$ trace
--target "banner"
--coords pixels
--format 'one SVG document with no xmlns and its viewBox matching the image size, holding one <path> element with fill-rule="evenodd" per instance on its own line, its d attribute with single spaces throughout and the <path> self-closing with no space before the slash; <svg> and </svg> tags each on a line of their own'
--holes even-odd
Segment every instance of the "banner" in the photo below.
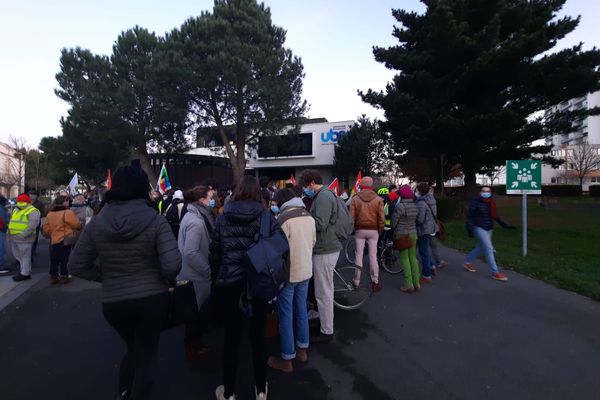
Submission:
<svg viewBox="0 0 600 400">
<path fill-rule="evenodd" d="M 167 170 L 165 165 L 163 165 L 160 172 L 157 184 L 157 190 L 162 194 L 163 194 L 172 188 L 171 183 L 168 176 Z"/>
<path fill-rule="evenodd" d="M 340 195 L 339 182 L 337 176 L 329 186 L 328 188 L 332 191 L 337 195 L 339 196 Z"/>
<path fill-rule="evenodd" d="M 295 178 L 293 174 L 291 174 L 290 179 L 291 184 L 295 187 L 296 186 L 296 182 Z"/>
<path fill-rule="evenodd" d="M 79 184 L 78 174 L 76 172 L 75 174 L 68 185 L 68 189 L 71 196 L 77 194 L 77 187 Z"/>
</svg>

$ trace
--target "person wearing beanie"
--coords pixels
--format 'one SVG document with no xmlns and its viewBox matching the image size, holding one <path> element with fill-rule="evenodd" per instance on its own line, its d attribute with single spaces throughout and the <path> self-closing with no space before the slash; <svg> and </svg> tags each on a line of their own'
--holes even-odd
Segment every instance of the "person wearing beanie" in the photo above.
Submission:
<svg viewBox="0 0 600 400">
<path fill-rule="evenodd" d="M 184 200 L 184 193 L 180 190 L 176 190 L 173 195 L 172 200 L 165 212 L 165 216 L 176 238 L 178 238 L 179 234 L 180 225 L 184 215 L 187 210 Z"/>
<path fill-rule="evenodd" d="M 401 260 L 404 273 L 404 284 L 399 290 L 408 293 L 420 290 L 420 274 L 418 261 L 416 255 L 417 233 L 417 225 L 418 208 L 414 201 L 414 194 L 409 185 L 403 185 L 398 192 L 400 197 L 395 209 L 392 219 L 392 228 L 394 240 L 394 246 L 395 250 L 400 252 L 400 256 L 396 259 Z"/>
<path fill-rule="evenodd" d="M 32 257 L 32 252 L 35 240 L 36 232 L 40 224 L 41 218 L 40 211 L 31 205 L 31 197 L 27 194 L 22 194 L 17 197 L 16 209 L 10 220 L 8 227 L 9 238 L 13 255 L 20 265 L 20 273 L 12 278 L 17 282 L 31 279 Z"/>
<path fill-rule="evenodd" d="M 6 208 L 7 200 L 4 196 L 0 195 L 0 271 L 8 272 L 5 270 L 6 254 L 6 238 L 8 229 L 8 225 L 10 220 L 10 215 Z"/>
<path fill-rule="evenodd" d="M 121 399 L 150 399 L 156 367 L 159 338 L 167 319 L 169 299 L 169 282 L 175 280 L 181 269 L 181 258 L 175 238 L 169 225 L 164 217 L 157 214 L 149 205 L 149 195 L 150 187 L 148 177 L 141 168 L 132 166 L 118 168 L 112 178 L 112 186 L 106 195 L 107 203 L 99 214 L 88 223 L 70 257 L 68 268 L 73 275 L 83 279 L 101 282 L 103 313 L 106 320 L 122 338 L 127 347 L 126 353 L 120 364 L 119 393 Z"/>
</svg>

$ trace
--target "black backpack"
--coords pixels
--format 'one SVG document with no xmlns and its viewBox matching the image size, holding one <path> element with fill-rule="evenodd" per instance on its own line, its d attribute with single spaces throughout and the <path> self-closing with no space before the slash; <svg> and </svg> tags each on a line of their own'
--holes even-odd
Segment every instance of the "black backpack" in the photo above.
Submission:
<svg viewBox="0 0 600 400">
<path fill-rule="evenodd" d="M 270 222 L 271 216 L 269 211 L 265 211 L 261 214 L 260 221 L 260 230 L 255 239 L 255 243 L 250 246 L 246 253 L 245 258 L 247 277 L 247 296 L 249 299 L 254 298 L 266 301 L 270 301 L 277 296 L 287 281 L 286 261 L 289 253 L 289 244 L 287 238 L 281 231 L 271 234 L 270 229 Z"/>
<path fill-rule="evenodd" d="M 167 221 L 171 227 L 176 238 L 178 237 L 179 229 L 184 209 L 185 205 L 182 201 L 177 203 L 171 203 L 165 213 L 165 217 Z"/>
</svg>

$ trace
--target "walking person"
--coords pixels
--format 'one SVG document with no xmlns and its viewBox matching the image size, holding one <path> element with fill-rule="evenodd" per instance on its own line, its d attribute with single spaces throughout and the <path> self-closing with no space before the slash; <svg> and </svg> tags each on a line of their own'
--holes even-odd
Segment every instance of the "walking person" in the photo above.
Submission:
<svg viewBox="0 0 600 400">
<path fill-rule="evenodd" d="M 40 211 L 31 205 L 31 197 L 27 194 L 22 194 L 17 197 L 16 208 L 11 217 L 8 227 L 9 238 L 13 255 L 20 265 L 20 273 L 12 278 L 14 281 L 18 282 L 31 279 L 32 257 L 32 252 L 38 227 L 40 225 L 41 215 Z"/>
<path fill-rule="evenodd" d="M 418 209 L 414 201 L 414 194 L 409 185 L 403 185 L 398 192 L 400 197 L 395 209 L 392 219 L 392 229 L 395 242 L 403 240 L 408 242 L 406 247 L 400 250 L 400 257 L 397 258 L 402 262 L 404 274 L 404 284 L 399 290 L 409 293 L 420 290 L 420 274 L 418 261 L 416 256 L 417 234 L 416 220 L 418 213 Z"/>
<path fill-rule="evenodd" d="M 332 341 L 334 332 L 334 306 L 333 299 L 334 289 L 333 276 L 342 246 L 333 228 L 333 224 L 338 219 L 338 205 L 336 195 L 330 190 L 323 186 L 323 180 L 321 174 L 315 170 L 305 170 L 302 174 L 300 180 L 305 196 L 311 199 L 312 203 L 310 212 L 315 220 L 317 235 L 312 258 L 315 291 L 315 295 L 319 312 L 320 328 L 319 334 L 311 337 L 311 342 L 315 343 Z"/>
<path fill-rule="evenodd" d="M 185 196 L 188 203 L 186 213 L 181 221 L 178 238 L 178 247 L 182 257 L 182 268 L 177 278 L 178 281 L 192 281 L 194 288 L 199 312 L 197 319 L 186 324 L 184 341 L 186 358 L 188 362 L 194 364 L 200 361 L 206 354 L 208 350 L 203 343 L 203 336 L 205 329 L 207 309 L 206 304 L 211 292 L 211 269 L 209 261 L 211 237 L 214 230 L 215 223 L 212 211 L 214 207 L 214 191 L 211 187 L 200 185 L 188 191 Z"/>
<path fill-rule="evenodd" d="M 150 398 L 154 379 L 159 338 L 167 317 L 169 298 L 169 281 L 175 280 L 181 268 L 181 258 L 174 235 L 165 218 L 157 214 L 149 204 L 149 182 L 146 173 L 138 167 L 128 166 L 117 169 L 112 178 L 112 186 L 106 195 L 107 202 L 102 211 L 87 225 L 71 255 L 68 268 L 74 276 L 102 283 L 103 316 L 124 341 L 127 349 L 120 365 L 119 376 L 120 399 L 145 400 Z M 100 263 L 94 262 L 97 257 Z"/>
<path fill-rule="evenodd" d="M 292 360 L 296 359 L 300 362 L 308 362 L 308 350 L 310 342 L 307 303 L 309 281 L 313 274 L 311 260 L 313 248 L 316 242 L 316 231 L 315 222 L 310 213 L 306 210 L 301 198 L 290 189 L 283 189 L 275 195 L 275 202 L 279 210 L 278 222 L 287 238 L 290 246 L 289 262 L 289 276 L 288 281 L 277 297 L 281 351 L 281 357 L 269 357 L 268 364 L 271 368 L 289 373 L 293 372 Z"/>
<path fill-rule="evenodd" d="M 7 200 L 4 196 L 0 195 L 0 273 L 4 273 L 8 272 L 6 269 L 6 254 L 7 236 L 8 226 L 10 219 L 10 214 L 6 208 Z"/>
<path fill-rule="evenodd" d="M 361 191 L 355 195 L 352 199 L 350 207 L 350 212 L 355 224 L 355 237 L 356 247 L 355 254 L 356 266 L 362 269 L 363 266 L 365 243 L 368 243 L 369 263 L 371 273 L 372 291 L 376 293 L 382 290 L 382 286 L 379 282 L 379 266 L 377 256 L 377 246 L 380 236 L 384 231 L 385 223 L 384 200 L 373 191 L 373 178 L 366 176 L 361 179 L 360 185 Z M 361 273 L 358 271 L 354 279 L 354 283 L 358 287 L 360 283 Z"/>
<path fill-rule="evenodd" d="M 422 269 L 420 283 L 431 283 L 433 271 L 432 267 L 431 238 L 437 231 L 437 225 L 435 215 L 437 215 L 437 205 L 434 197 L 430 192 L 430 188 L 428 184 L 423 182 L 418 184 L 415 192 L 418 211 L 417 218 L 417 246 L 420 259 L 421 259 Z"/>
<path fill-rule="evenodd" d="M 54 201 L 52 209 L 46 217 L 42 228 L 42 232 L 45 237 L 50 238 L 51 243 L 50 248 L 50 268 L 49 272 L 51 284 L 66 284 L 72 282 L 67 266 L 76 234 L 82 228 L 82 224 L 74 212 L 69 209 L 69 198 L 62 196 L 58 196 Z"/>
<path fill-rule="evenodd" d="M 477 257 L 483 252 L 487 263 L 491 270 L 493 279 L 500 281 L 507 281 L 508 279 L 505 274 L 500 273 L 495 258 L 492 240 L 494 220 L 505 229 L 516 229 L 515 227 L 508 224 L 499 217 L 496 204 L 493 198 L 490 187 L 483 186 L 478 197 L 470 201 L 467 216 L 467 229 L 469 236 L 477 238 L 478 244 L 468 255 L 463 266 L 468 272 L 476 272 L 475 268 L 472 264 Z"/>
<path fill-rule="evenodd" d="M 218 217 L 211 247 L 211 266 L 215 280 L 215 300 L 224 321 L 225 333 L 223 355 L 223 366 L 224 384 L 215 389 L 217 400 L 235 399 L 236 383 L 239 359 L 242 322 L 244 318 L 241 308 L 241 304 L 247 305 L 252 309 L 249 318 L 256 400 L 266 400 L 268 392 L 266 375 L 267 363 L 267 354 L 265 332 L 267 309 L 267 302 L 256 298 L 247 299 L 246 251 L 254 244 L 260 228 L 260 217 L 266 209 L 258 180 L 251 176 L 244 176 L 238 183 L 231 199 L 225 206 L 224 213 Z M 281 228 L 273 216 L 269 212 L 270 224 L 270 233 L 281 232 Z"/>
</svg>

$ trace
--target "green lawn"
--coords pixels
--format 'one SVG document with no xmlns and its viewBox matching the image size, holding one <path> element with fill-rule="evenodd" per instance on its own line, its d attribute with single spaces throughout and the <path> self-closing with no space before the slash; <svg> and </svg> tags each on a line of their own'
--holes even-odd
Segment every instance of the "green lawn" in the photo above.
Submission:
<svg viewBox="0 0 600 400">
<path fill-rule="evenodd" d="M 537 205 L 538 197 L 530 197 L 528 211 L 529 252 L 527 257 L 521 257 L 521 209 L 519 196 L 509 197 L 498 196 L 497 200 L 499 213 L 508 223 L 518 226 L 519 230 L 506 230 L 496 225 L 494 232 L 494 244 L 498 263 L 501 268 L 512 269 L 524 274 L 543 280 L 562 288 L 573 291 L 600 301 L 600 199 L 592 198 L 564 199 L 551 199 L 549 210 Z M 466 252 L 475 247 L 475 241 L 466 235 L 464 220 L 447 221 L 448 237 L 446 241 L 447 246 Z"/>
</svg>

